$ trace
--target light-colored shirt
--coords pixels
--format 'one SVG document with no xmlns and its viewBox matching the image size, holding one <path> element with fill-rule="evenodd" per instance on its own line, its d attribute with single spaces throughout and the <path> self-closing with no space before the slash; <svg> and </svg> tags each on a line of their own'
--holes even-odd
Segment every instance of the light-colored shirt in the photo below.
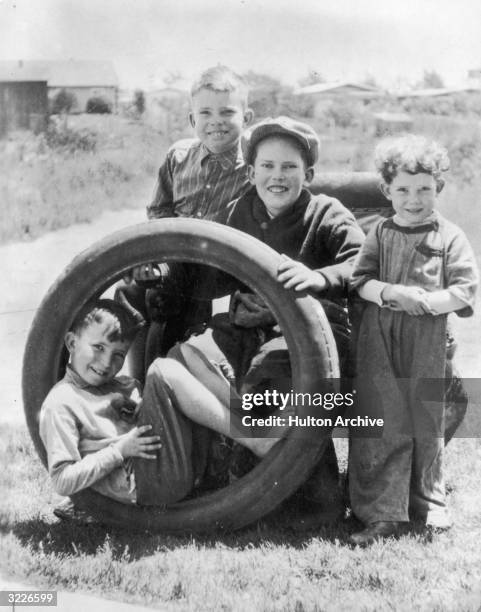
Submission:
<svg viewBox="0 0 481 612">
<path fill-rule="evenodd" d="M 187 139 L 176 142 L 168 151 L 164 162 L 159 169 L 158 178 L 152 202 L 147 208 L 148 219 L 153 219 L 176 216 L 211 219 L 231 201 L 243 194 L 249 187 L 247 171 L 239 145 L 224 153 L 214 154 L 197 139 Z"/>
<path fill-rule="evenodd" d="M 69 367 L 64 378 L 51 389 L 42 406 L 40 414 L 40 436 L 47 450 L 48 468 L 55 491 L 61 495 L 70 495 L 90 487 L 107 496 L 124 503 L 136 502 L 135 484 L 130 461 L 125 461 L 118 449 L 113 445 L 121 436 L 129 431 L 135 426 L 120 419 L 118 413 L 111 405 L 112 400 L 120 393 L 125 397 L 133 399 L 139 398 L 139 385 L 136 380 L 126 376 L 120 376 L 99 387 L 89 385 Z"/>
</svg>

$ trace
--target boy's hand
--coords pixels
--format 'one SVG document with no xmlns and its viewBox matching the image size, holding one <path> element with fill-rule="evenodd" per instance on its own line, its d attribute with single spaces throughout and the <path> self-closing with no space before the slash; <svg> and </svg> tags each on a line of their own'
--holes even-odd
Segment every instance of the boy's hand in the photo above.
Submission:
<svg viewBox="0 0 481 612">
<path fill-rule="evenodd" d="M 157 455 L 154 451 L 159 450 L 162 446 L 159 442 L 161 436 L 144 436 L 143 434 L 150 430 L 153 426 L 149 425 L 142 425 L 144 426 L 136 427 L 129 432 L 120 437 L 120 439 L 113 444 L 120 452 L 124 458 L 133 457 L 139 457 L 147 459 L 155 460 Z"/>
<path fill-rule="evenodd" d="M 323 275 L 312 270 L 300 262 L 292 259 L 283 254 L 281 263 L 279 265 L 277 275 L 277 280 L 283 284 L 286 289 L 292 288 L 296 291 L 311 290 L 317 292 L 321 292 L 329 285 Z"/>
<path fill-rule="evenodd" d="M 382 299 L 389 303 L 389 308 L 394 310 L 403 311 L 414 316 L 419 316 L 425 314 L 429 314 L 431 311 L 427 301 L 427 292 L 422 288 L 413 286 L 393 285 L 389 285 L 382 291 Z"/>
</svg>

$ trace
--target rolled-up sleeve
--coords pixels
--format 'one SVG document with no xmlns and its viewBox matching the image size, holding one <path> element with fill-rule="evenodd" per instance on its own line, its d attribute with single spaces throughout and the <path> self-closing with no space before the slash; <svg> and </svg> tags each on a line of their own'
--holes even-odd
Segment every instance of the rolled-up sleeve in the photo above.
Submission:
<svg viewBox="0 0 481 612">
<path fill-rule="evenodd" d="M 173 149 L 169 150 L 165 159 L 159 170 L 152 200 L 147 207 L 147 215 L 148 219 L 156 219 L 175 216 L 174 210 L 173 191 L 173 175 L 172 171 Z"/>
<path fill-rule="evenodd" d="M 370 280 L 380 280 L 379 243 L 379 224 L 371 229 L 367 235 L 365 240 L 354 262 L 353 268 L 349 284 L 351 288 L 357 290 Z"/>
<path fill-rule="evenodd" d="M 464 233 L 456 227 L 457 230 L 447 244 L 445 263 L 445 285 L 451 294 L 465 304 L 464 308 L 456 310 L 456 314 L 461 317 L 467 317 L 472 315 L 473 311 L 475 296 L 479 280 L 479 275 L 474 254 L 472 249 Z"/>
</svg>

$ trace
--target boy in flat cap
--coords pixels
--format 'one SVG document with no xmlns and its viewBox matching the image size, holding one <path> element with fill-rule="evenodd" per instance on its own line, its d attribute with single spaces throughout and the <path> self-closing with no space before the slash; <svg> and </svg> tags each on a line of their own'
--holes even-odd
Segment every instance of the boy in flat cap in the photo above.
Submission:
<svg viewBox="0 0 481 612">
<path fill-rule="evenodd" d="M 319 140 L 312 128 L 306 124 L 283 116 L 264 120 L 252 127 L 242 140 L 251 188 L 244 195 L 230 203 L 224 212 L 213 219 L 247 233 L 264 242 L 283 256 L 278 269 L 278 280 L 287 290 L 307 291 L 322 303 L 333 330 L 340 358 L 342 375 L 347 376 L 349 333 L 347 310 L 347 284 L 355 257 L 365 237 L 353 216 L 338 200 L 322 195 L 313 196 L 307 188 L 312 179 L 319 152 Z M 216 315 L 207 331 L 175 347 L 172 352 L 181 350 L 189 368 L 189 360 L 184 354 L 193 348 L 224 371 L 234 375 L 237 389 L 244 393 L 269 384 L 290 386 L 291 372 L 286 342 L 273 316 L 259 297 L 240 283 L 231 298 L 229 315 Z M 202 380 L 202 367 L 195 375 Z M 329 459 L 335 463 L 334 452 Z"/>
<path fill-rule="evenodd" d="M 223 214 L 214 219 L 256 237 L 284 256 L 278 271 L 278 279 L 287 290 L 308 291 L 322 302 L 336 338 L 342 366 L 347 358 L 347 345 L 349 334 L 346 306 L 347 279 L 350 275 L 354 259 L 364 239 L 363 234 L 352 214 L 338 201 L 323 195 L 314 196 L 307 189 L 314 176 L 314 167 L 319 155 L 319 138 L 309 125 L 283 116 L 263 120 L 247 132 L 242 142 L 251 188 L 246 194 L 231 203 Z M 252 312 L 254 323 L 259 309 L 259 297 L 237 290 L 231 305 L 230 321 L 236 327 L 253 327 L 248 322 L 248 311 Z M 257 384 L 264 378 L 273 378 L 264 370 L 269 364 L 269 350 L 263 351 L 263 357 L 256 356 L 247 373 L 242 373 L 244 386 Z M 280 334 L 273 318 L 265 316 L 270 324 L 268 336 Z M 275 341 L 276 351 L 280 344 Z"/>
</svg>

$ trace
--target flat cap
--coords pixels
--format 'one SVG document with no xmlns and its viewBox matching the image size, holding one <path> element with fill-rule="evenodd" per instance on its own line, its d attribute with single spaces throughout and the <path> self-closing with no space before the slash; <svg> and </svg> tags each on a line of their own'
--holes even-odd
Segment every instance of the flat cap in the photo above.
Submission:
<svg viewBox="0 0 481 612">
<path fill-rule="evenodd" d="M 242 139 L 242 149 L 245 160 L 247 164 L 252 164 L 252 160 L 257 146 L 260 141 L 269 136 L 278 135 L 286 135 L 298 141 L 302 147 L 306 154 L 308 166 L 313 166 L 317 162 L 319 155 L 320 142 L 318 137 L 314 130 L 307 124 L 290 118 L 286 116 L 281 116 L 274 118 L 268 118 L 261 121 L 244 132 Z"/>
</svg>

